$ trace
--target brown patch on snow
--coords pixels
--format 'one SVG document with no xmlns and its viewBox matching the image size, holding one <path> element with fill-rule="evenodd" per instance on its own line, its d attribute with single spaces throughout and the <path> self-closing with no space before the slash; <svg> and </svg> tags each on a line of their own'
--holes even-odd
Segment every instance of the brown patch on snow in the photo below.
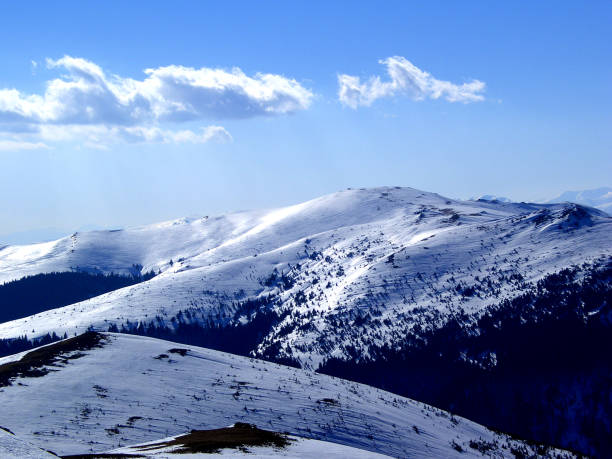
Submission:
<svg viewBox="0 0 612 459">
<path fill-rule="evenodd" d="M 290 440 L 285 435 L 270 431 L 260 429 L 253 425 L 245 423 L 237 423 L 233 426 L 224 428 L 208 430 L 193 430 L 188 434 L 180 436 L 170 441 L 151 444 L 141 446 L 133 449 L 140 451 L 147 452 L 170 447 L 177 447 L 171 452 L 180 454 L 195 453 L 214 453 L 222 449 L 230 448 L 243 450 L 248 447 L 261 446 L 270 446 L 282 448 L 290 444 Z"/>
</svg>

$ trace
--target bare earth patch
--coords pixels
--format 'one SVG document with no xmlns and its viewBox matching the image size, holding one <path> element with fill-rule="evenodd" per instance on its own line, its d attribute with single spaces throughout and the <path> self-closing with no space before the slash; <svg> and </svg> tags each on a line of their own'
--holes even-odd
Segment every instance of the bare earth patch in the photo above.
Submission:
<svg viewBox="0 0 612 459">
<path fill-rule="evenodd" d="M 163 448 L 174 447 L 178 448 L 173 453 L 213 453 L 225 448 L 242 449 L 252 446 L 271 446 L 282 448 L 290 444 L 290 440 L 285 435 L 270 431 L 260 429 L 253 425 L 245 423 L 237 423 L 233 426 L 224 428 L 209 430 L 192 430 L 191 433 L 181 436 L 169 441 L 146 445 L 135 449 L 145 452 Z"/>
</svg>

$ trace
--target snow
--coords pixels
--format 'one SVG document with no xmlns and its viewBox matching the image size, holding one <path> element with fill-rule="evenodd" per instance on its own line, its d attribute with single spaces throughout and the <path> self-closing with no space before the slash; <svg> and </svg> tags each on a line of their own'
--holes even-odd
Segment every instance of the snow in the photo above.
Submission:
<svg viewBox="0 0 612 459">
<path fill-rule="evenodd" d="M 0 281 L 4 282 L 40 272 L 65 271 L 75 268 L 120 273 L 131 273 L 135 264 L 143 266 L 143 271 L 172 270 L 168 262 L 183 258 L 189 261 L 192 268 L 219 262 L 221 258 L 234 259 L 244 256 L 252 256 L 259 246 L 264 251 L 273 250 L 305 237 L 349 226 L 384 220 L 407 205 L 412 207 L 417 202 L 425 204 L 442 204 L 445 198 L 407 188 L 393 189 L 353 190 L 337 193 L 290 207 L 265 211 L 243 212 L 212 218 L 181 219 L 142 227 L 120 230 L 75 233 L 71 236 L 53 242 L 23 246 L 8 246 L 0 251 Z M 381 193 L 393 194 L 393 199 L 379 200 Z M 200 258 L 200 263 L 194 263 L 193 258 Z M 464 206 L 472 206 L 467 201 Z"/>
<path fill-rule="evenodd" d="M 56 456 L 40 448 L 36 447 L 29 443 L 20 439 L 14 435 L 0 428 L 0 457 L 5 458 L 36 459 L 55 458 L 58 456 Z"/>
<path fill-rule="evenodd" d="M 465 419 L 421 403 L 363 385 L 303 370 L 191 346 L 182 356 L 175 343 L 149 338 L 117 334 L 107 334 L 103 347 L 84 351 L 81 355 L 49 368 L 50 372 L 41 377 L 18 377 L 8 386 L 0 388 L 2 423 L 22 440 L 62 455 L 107 451 L 178 435 L 193 430 L 213 429 L 241 422 L 253 424 L 261 428 L 309 439 L 334 443 L 394 457 L 481 457 L 480 453 L 469 445 L 471 441 L 495 443 L 495 457 L 512 457 L 509 447 L 522 447 L 533 454 L 531 447 Z M 297 456 L 314 455 L 318 452 L 337 451 L 338 457 L 363 457 L 372 455 L 308 441 L 299 441 L 293 447 Z M 1 359 L 0 364 L 18 360 L 21 354 Z M 570 454 L 552 450 L 565 458 Z"/>
<path fill-rule="evenodd" d="M 31 338 L 53 332 L 71 336 L 92 327 L 107 331 L 112 324 L 151 322 L 168 326 L 180 311 L 191 310 L 193 322 L 246 323 L 252 318 L 243 315 L 235 319 L 236 304 L 249 298 L 276 297 L 275 312 L 289 312 L 284 321 L 266 335 L 254 355 L 264 356 L 271 349 L 280 349 L 281 356 L 296 359 L 303 367 L 315 369 L 330 356 L 347 356 L 346 346 L 353 346 L 367 357 L 370 345 L 392 345 L 417 323 L 439 325 L 460 310 L 475 316 L 503 299 L 517 295 L 531 283 L 574 264 L 590 263 L 612 255 L 612 219 L 603 212 L 570 204 L 536 204 L 454 200 L 411 188 L 381 188 L 343 191 L 282 209 L 235 213 L 217 217 L 179 220 L 124 230 L 81 233 L 50 243 L 0 249 L 0 282 L 35 273 L 79 269 L 100 272 L 162 271 L 153 279 L 85 301 L 0 325 L 0 339 L 27 335 Z M 466 297 L 455 289 L 456 285 L 473 286 L 487 277 L 496 287 L 483 294 Z M 291 276 L 295 285 L 286 290 L 264 282 L 275 271 Z M 355 318 L 376 314 L 376 318 L 356 327 Z M 297 305 L 295 299 L 300 292 L 308 301 Z M 525 285 L 510 278 L 519 273 Z M 279 336 L 280 328 L 290 331 Z"/>
</svg>

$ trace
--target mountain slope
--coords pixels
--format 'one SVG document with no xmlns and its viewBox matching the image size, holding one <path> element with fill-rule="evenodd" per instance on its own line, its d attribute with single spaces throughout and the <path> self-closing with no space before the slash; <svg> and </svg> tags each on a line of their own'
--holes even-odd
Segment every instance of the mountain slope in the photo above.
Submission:
<svg viewBox="0 0 612 459">
<path fill-rule="evenodd" d="M 512 451 L 533 455 L 535 447 L 511 439 L 472 422 L 426 405 L 366 386 L 314 373 L 196 347 L 176 347 L 175 343 L 135 336 L 90 333 L 31 352 L 0 359 L 0 375 L 10 376 L 0 392 L 3 424 L 21 438 L 64 455 L 104 451 L 126 445 L 148 442 L 195 429 L 218 428 L 238 422 L 251 423 L 269 430 L 292 433 L 303 437 L 328 441 L 397 457 L 481 457 L 480 448 L 499 457 L 513 457 Z M 567 453 L 539 448 L 539 452 L 567 457 Z"/>
<path fill-rule="evenodd" d="M 580 451 L 591 457 L 610 457 L 612 453 L 612 400 L 609 396 L 612 385 L 612 367 L 608 351 L 612 346 L 612 258 L 594 266 L 584 265 L 568 268 L 540 280 L 537 285 L 513 299 L 491 307 L 476 321 L 471 321 L 469 317 L 458 315 L 441 327 L 418 333 L 408 331 L 401 346 L 370 348 L 370 357 L 357 356 L 347 359 L 329 359 L 318 371 L 372 385 L 449 410 L 489 426 L 527 438 Z"/>
</svg>

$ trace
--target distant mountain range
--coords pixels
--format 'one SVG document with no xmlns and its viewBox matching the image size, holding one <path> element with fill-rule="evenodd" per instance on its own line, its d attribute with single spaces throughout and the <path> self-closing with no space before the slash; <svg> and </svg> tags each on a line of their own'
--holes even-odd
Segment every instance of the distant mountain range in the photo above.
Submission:
<svg viewBox="0 0 612 459">
<path fill-rule="evenodd" d="M 602 187 L 600 188 L 578 191 L 567 191 L 555 198 L 548 201 L 548 203 L 555 203 L 570 202 L 597 208 L 602 210 L 608 213 L 612 213 L 612 187 Z"/>
<path fill-rule="evenodd" d="M 597 208 L 608 213 L 612 213 L 612 187 L 603 187 L 599 188 L 577 191 L 567 191 L 552 199 L 542 202 L 551 204 L 568 202 Z M 513 201 L 506 197 L 489 194 L 471 198 L 471 200 L 494 201 L 508 203 Z"/>
</svg>

